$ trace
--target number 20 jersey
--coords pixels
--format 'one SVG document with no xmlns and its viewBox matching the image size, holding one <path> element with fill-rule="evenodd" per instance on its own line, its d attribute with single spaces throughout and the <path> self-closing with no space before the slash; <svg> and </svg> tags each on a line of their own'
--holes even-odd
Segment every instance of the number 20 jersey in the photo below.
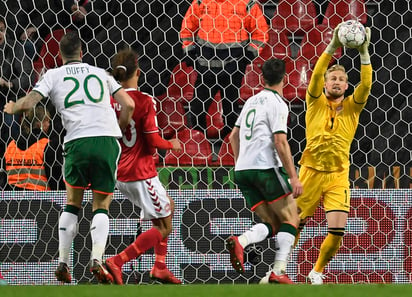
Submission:
<svg viewBox="0 0 412 297">
<path fill-rule="evenodd" d="M 121 88 L 114 78 L 103 69 L 79 62 L 70 62 L 58 68 L 48 70 L 32 89 L 45 97 L 49 97 L 59 113 L 61 114 L 63 125 L 67 132 L 64 142 L 66 143 L 72 140 L 85 137 L 106 136 L 121 137 L 121 132 L 114 111 L 111 106 L 110 96 Z"/>
</svg>

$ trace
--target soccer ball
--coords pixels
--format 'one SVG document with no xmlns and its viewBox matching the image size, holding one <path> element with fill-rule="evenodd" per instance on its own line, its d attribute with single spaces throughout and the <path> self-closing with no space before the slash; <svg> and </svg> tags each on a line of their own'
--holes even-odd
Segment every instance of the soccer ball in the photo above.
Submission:
<svg viewBox="0 0 412 297">
<path fill-rule="evenodd" d="M 352 20 L 342 22 L 339 28 L 338 35 L 339 40 L 342 44 L 344 46 L 350 48 L 356 48 L 362 45 L 365 40 L 366 36 L 365 28 L 360 22 Z"/>
</svg>

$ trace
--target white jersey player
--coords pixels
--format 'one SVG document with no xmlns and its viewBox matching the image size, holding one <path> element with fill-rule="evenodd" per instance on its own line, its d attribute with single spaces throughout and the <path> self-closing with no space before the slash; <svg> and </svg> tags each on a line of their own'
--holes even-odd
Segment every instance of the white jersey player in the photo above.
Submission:
<svg viewBox="0 0 412 297">
<path fill-rule="evenodd" d="M 33 90 L 39 93 L 44 97 L 49 97 L 53 104 L 61 115 L 64 127 L 67 133 L 64 139 L 65 143 L 75 139 L 86 137 L 105 136 L 112 136 L 118 138 L 122 136 L 114 110 L 111 107 L 110 96 L 120 90 L 121 86 L 103 69 L 83 63 L 79 61 L 72 61 L 58 68 L 48 70 L 35 86 Z"/>
<path fill-rule="evenodd" d="M 109 228 L 108 210 L 115 186 L 117 165 L 120 154 L 120 146 L 117 140 L 121 135 L 121 129 L 125 129 L 129 123 L 134 109 L 134 100 L 103 70 L 81 62 L 82 51 L 80 39 L 76 32 L 70 31 L 62 37 L 59 47 L 64 66 L 47 71 L 43 77 L 29 94 L 15 102 L 10 102 L 5 105 L 4 111 L 11 114 L 29 110 L 35 106 L 42 98 L 48 97 L 61 115 L 67 132 L 64 142 L 64 150 L 65 154 L 63 175 L 67 191 L 67 198 L 66 205 L 59 219 L 59 265 L 55 272 L 57 280 L 67 283 L 71 283 L 71 275 L 69 265 L 72 242 L 77 232 L 77 226 L 78 214 L 82 206 L 84 190 L 90 188 L 93 192 L 93 218 L 91 224 L 92 249 L 90 270 L 95 276 L 99 282 L 106 283 L 113 282 L 113 277 L 106 269 L 102 263 L 102 257 L 105 249 Z M 122 107 L 122 112 L 117 123 L 116 117 L 110 103 L 111 94 Z"/>
<path fill-rule="evenodd" d="M 282 60 L 270 59 L 263 64 L 262 71 L 265 82 L 265 89 L 258 94 L 248 99 L 242 111 L 230 136 L 230 140 L 235 158 L 235 180 L 248 205 L 261 219 L 262 223 L 257 224 L 239 236 L 231 236 L 226 242 L 233 268 L 240 273 L 244 273 L 243 256 L 244 248 L 248 245 L 272 237 L 277 233 L 277 242 L 279 249 L 276 253 L 273 270 L 268 273 L 267 282 L 287 284 L 293 283 L 285 273 L 287 260 L 293 244 L 299 221 L 297 209 L 294 198 L 302 193 L 302 187 L 298 179 L 287 139 L 287 127 L 288 111 L 286 103 L 282 99 L 283 82 L 285 73 L 285 65 Z"/>
<path fill-rule="evenodd" d="M 287 134 L 288 107 L 281 96 L 276 91 L 265 89 L 263 91 L 252 97 L 247 100 L 235 125 L 240 128 L 240 141 L 239 154 L 235 166 L 235 171 L 251 169 L 267 169 L 271 168 L 282 167 L 281 161 L 275 147 L 273 134 L 280 133 Z"/>
</svg>

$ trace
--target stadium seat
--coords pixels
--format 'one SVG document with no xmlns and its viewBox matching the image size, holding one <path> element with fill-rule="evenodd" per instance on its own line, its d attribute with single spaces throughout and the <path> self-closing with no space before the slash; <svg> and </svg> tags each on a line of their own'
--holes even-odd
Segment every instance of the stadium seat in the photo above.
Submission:
<svg viewBox="0 0 412 297">
<path fill-rule="evenodd" d="M 157 104 L 157 119 L 159 128 L 164 138 L 169 139 L 175 137 L 178 131 L 182 129 L 187 126 L 187 122 L 183 105 L 180 99 L 176 99 L 172 97 L 164 97 L 162 98 L 157 98 L 156 102 Z"/>
<path fill-rule="evenodd" d="M 366 8 L 363 0 L 331 0 L 328 5 L 326 9 L 322 24 L 332 28 L 334 28 L 340 23 L 347 20 L 357 20 L 363 24 L 365 24 L 367 20 Z"/>
<path fill-rule="evenodd" d="M 206 133 L 208 138 L 219 138 L 219 133 L 220 131 L 224 126 L 223 111 L 220 92 L 217 92 L 217 93 L 213 101 L 208 110 L 208 114 L 206 116 L 207 129 Z"/>
<path fill-rule="evenodd" d="M 275 28 L 269 28 L 268 33 L 268 40 L 266 44 L 263 48 L 259 56 L 265 61 L 270 58 L 274 57 L 285 60 L 291 58 L 291 54 L 290 43 L 288 38 L 283 29 Z"/>
<path fill-rule="evenodd" d="M 232 148 L 229 139 L 230 134 L 226 135 L 219 150 L 217 160 L 212 164 L 215 166 L 234 166 L 235 164 L 234 156 Z"/>
<path fill-rule="evenodd" d="M 181 141 L 182 147 L 182 152 L 175 152 L 170 150 L 166 152 L 165 159 L 165 165 L 174 166 L 206 166 L 211 164 L 212 160 L 212 156 L 211 145 L 202 132 L 192 129 L 186 128 L 181 130 L 177 134 L 177 138 Z"/>
<path fill-rule="evenodd" d="M 37 81 L 40 75 L 42 75 L 46 70 L 54 68 L 63 65 L 60 55 L 59 57 L 59 42 L 65 33 L 65 29 L 59 29 L 53 31 L 45 37 L 45 41 L 41 48 L 39 53 L 39 57 L 33 62 L 33 66 L 35 74 L 35 81 Z"/>
<path fill-rule="evenodd" d="M 333 29 L 324 25 L 318 25 L 303 36 L 303 40 L 302 38 L 301 46 L 298 52 L 298 57 L 302 57 L 308 59 L 312 71 L 315 64 L 320 56 L 326 48 L 333 36 Z M 331 64 L 335 62 L 335 60 L 340 58 L 342 54 L 342 49 L 340 48 L 334 53 L 333 58 L 335 58 L 331 60 Z"/>
<path fill-rule="evenodd" d="M 167 96 L 177 98 L 183 98 L 183 104 L 185 105 L 193 98 L 194 92 L 194 87 L 196 80 L 197 76 L 197 72 L 191 67 L 187 66 L 185 62 L 176 65 L 172 71 L 170 79 L 168 84 L 167 91 Z"/>
<path fill-rule="evenodd" d="M 312 72 L 312 67 L 311 69 L 310 62 L 304 57 L 300 56 L 295 59 L 290 61 L 286 63 L 286 82 L 283 91 L 283 97 L 293 104 L 302 104 L 305 99 L 306 90 L 308 86 Z"/>
<path fill-rule="evenodd" d="M 264 82 L 262 74 L 261 68 L 264 62 L 263 58 L 257 57 L 252 63 L 247 66 L 240 90 L 239 104 L 243 104 L 248 98 L 256 94 L 261 91 L 264 87 Z"/>
<path fill-rule="evenodd" d="M 312 0 L 280 0 L 277 6 L 277 10 L 272 20 L 272 28 L 284 29 L 287 35 L 291 35 L 295 34 L 300 35 L 314 27 L 317 23 L 317 15 L 316 8 Z"/>
</svg>

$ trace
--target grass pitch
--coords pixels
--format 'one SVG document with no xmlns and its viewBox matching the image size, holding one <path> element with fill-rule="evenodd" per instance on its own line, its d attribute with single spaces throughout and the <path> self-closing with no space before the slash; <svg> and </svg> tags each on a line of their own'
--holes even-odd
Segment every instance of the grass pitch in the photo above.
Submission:
<svg viewBox="0 0 412 297">
<path fill-rule="evenodd" d="M 356 297 L 387 297 L 394 296 L 399 297 L 408 296 L 412 296 L 412 285 L 404 284 L 368 284 L 346 285 L 336 285 L 330 284 L 321 286 L 301 285 L 234 285 L 200 285 L 129 285 L 122 286 L 106 285 L 95 285 L 55 286 L 4 286 L 0 287 L 0 296 L 5 297 L 14 296 L 19 297 L 23 296 L 36 297 L 73 297 L 93 296 L 124 297 L 128 296 L 147 297 L 213 297 L 217 296 L 230 297 L 269 297 L 273 296 L 280 297 Z"/>
</svg>

